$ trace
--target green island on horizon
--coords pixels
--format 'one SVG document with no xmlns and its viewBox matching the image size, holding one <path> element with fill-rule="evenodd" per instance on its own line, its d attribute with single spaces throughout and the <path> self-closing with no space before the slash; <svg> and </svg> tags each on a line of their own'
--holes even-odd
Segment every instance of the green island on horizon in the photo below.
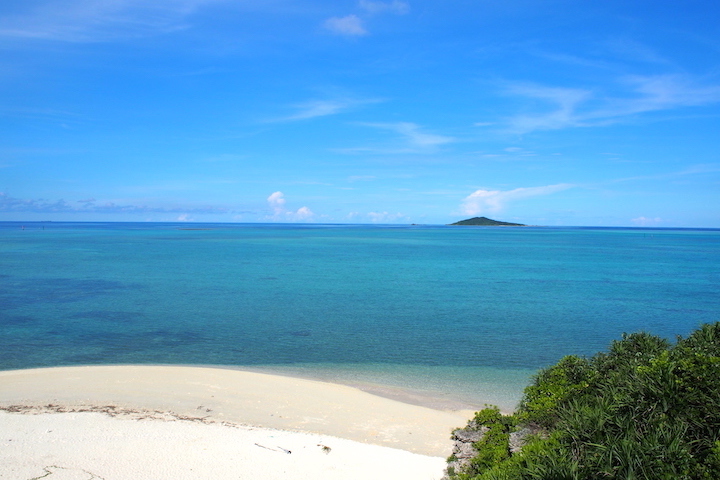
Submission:
<svg viewBox="0 0 720 480">
<path fill-rule="evenodd" d="M 483 216 L 484 217 L 475 217 L 450 224 L 448 225 L 455 226 L 526 226 L 525 224 L 513 223 L 494 220 Z"/>
</svg>

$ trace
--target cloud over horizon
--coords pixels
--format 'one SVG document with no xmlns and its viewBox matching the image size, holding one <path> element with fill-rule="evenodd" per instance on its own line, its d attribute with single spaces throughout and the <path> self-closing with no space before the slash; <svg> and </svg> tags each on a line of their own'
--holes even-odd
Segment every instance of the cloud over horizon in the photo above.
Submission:
<svg viewBox="0 0 720 480">
<path fill-rule="evenodd" d="M 128 213 L 133 214 L 142 213 L 217 214 L 236 213 L 232 210 L 224 207 L 206 206 L 171 206 L 167 207 L 144 205 L 120 204 L 110 201 L 99 203 L 93 198 L 69 202 L 63 199 L 56 200 L 38 199 L 17 199 L 0 191 L 0 211 L 5 212 L 60 213 L 100 213 L 113 214 Z"/>
<path fill-rule="evenodd" d="M 509 191 L 491 190 L 480 189 L 470 194 L 462 201 L 461 206 L 462 212 L 468 215 L 478 215 L 488 213 L 496 213 L 502 211 L 508 204 L 522 199 L 547 195 L 572 188 L 575 185 L 567 184 L 558 184 L 538 187 L 518 188 Z"/>
<path fill-rule="evenodd" d="M 302 222 L 311 221 L 317 215 L 308 208 L 309 207 L 303 206 L 294 211 L 286 209 L 286 200 L 282 191 L 276 191 L 270 195 L 267 199 L 268 204 L 273 213 L 266 218 L 284 222 Z"/>
<path fill-rule="evenodd" d="M 643 227 L 648 226 L 656 226 L 663 223 L 663 219 L 659 217 L 650 218 L 642 216 L 634 218 L 630 221 L 635 225 Z"/>
<path fill-rule="evenodd" d="M 346 217 L 346 219 L 352 222 L 365 221 L 369 221 L 374 224 L 395 223 L 405 222 L 409 221 L 409 217 L 401 212 L 394 213 L 390 213 L 387 211 L 371 211 L 366 213 L 356 212 L 350 212 Z"/>
</svg>

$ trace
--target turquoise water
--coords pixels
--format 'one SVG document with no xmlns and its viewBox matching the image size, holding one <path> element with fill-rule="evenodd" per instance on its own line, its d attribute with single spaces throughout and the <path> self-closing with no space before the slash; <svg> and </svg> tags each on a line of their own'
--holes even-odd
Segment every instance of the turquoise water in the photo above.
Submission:
<svg viewBox="0 0 720 480">
<path fill-rule="evenodd" d="M 76 223 L 27 223 L 0 222 L 0 369 L 83 364 L 193 364 L 250 367 L 367 386 L 374 385 L 464 404 L 497 403 L 511 408 L 532 372 L 568 354 L 593 354 L 624 332 L 646 330 L 670 338 L 688 333 L 702 323 L 720 320 L 720 230 L 296 225 Z"/>
</svg>

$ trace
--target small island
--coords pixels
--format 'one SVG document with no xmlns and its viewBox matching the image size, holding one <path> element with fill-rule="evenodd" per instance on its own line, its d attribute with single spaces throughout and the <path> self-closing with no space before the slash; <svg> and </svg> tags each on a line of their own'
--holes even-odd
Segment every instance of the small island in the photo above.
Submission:
<svg viewBox="0 0 720 480">
<path fill-rule="evenodd" d="M 449 225 L 453 226 L 525 226 L 527 225 L 516 223 L 504 222 L 491 219 L 484 217 L 476 217 L 469 219 L 463 220 Z"/>
</svg>

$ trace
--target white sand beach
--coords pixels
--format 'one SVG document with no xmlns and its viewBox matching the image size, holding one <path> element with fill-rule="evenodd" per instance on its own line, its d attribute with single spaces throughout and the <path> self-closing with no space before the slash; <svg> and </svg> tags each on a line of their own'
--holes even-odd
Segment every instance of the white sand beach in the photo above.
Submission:
<svg viewBox="0 0 720 480">
<path fill-rule="evenodd" d="M 472 411 L 447 412 L 414 405 L 376 396 L 348 386 L 282 376 L 217 368 L 166 366 L 92 366 L 10 371 L 0 371 L 0 478 L 17 479 L 135 479 L 142 478 L 165 479 L 255 479 L 440 479 L 446 458 L 452 446 L 449 436 L 452 429 L 464 425 Z"/>
</svg>

